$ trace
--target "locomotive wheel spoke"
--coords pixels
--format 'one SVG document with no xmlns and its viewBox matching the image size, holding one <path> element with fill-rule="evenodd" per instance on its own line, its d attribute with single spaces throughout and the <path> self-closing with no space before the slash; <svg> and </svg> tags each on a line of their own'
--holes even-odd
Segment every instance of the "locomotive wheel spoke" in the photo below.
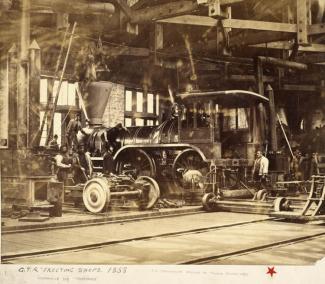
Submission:
<svg viewBox="0 0 325 284">
<path fill-rule="evenodd" d="M 132 151 L 127 151 L 124 155 L 119 158 L 117 158 L 118 162 L 118 166 L 117 169 L 118 173 L 122 173 L 125 169 L 125 165 L 129 165 L 131 171 L 134 170 L 137 177 L 138 176 L 145 176 L 154 177 L 156 173 L 156 169 L 154 160 L 144 151 L 142 150 L 130 150 Z"/>
<path fill-rule="evenodd" d="M 191 150 L 190 151 L 184 152 L 180 154 L 179 155 L 175 160 L 173 166 L 173 175 L 175 184 L 182 187 L 186 187 L 189 180 L 185 181 L 184 179 L 188 179 L 188 175 L 186 178 L 186 172 L 192 171 L 197 172 L 193 174 L 197 176 L 199 175 L 203 177 L 202 178 L 207 174 L 208 170 L 207 166 L 204 166 L 204 164 L 203 160 L 197 151 Z M 185 169 L 183 173 L 178 172 L 179 168 Z"/>
</svg>

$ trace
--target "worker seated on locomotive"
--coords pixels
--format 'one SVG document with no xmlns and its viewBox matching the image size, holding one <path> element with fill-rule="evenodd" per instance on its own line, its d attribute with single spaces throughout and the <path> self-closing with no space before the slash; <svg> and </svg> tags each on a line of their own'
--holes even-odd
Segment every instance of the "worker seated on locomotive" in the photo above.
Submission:
<svg viewBox="0 0 325 284">
<path fill-rule="evenodd" d="M 85 146 L 81 143 L 78 147 L 78 152 L 73 154 L 73 172 L 74 182 L 77 184 L 81 183 L 85 183 L 89 178 L 91 178 L 93 171 L 93 167 L 89 152 L 85 152 Z"/>
<path fill-rule="evenodd" d="M 253 181 L 255 182 L 258 189 L 261 189 L 266 187 L 267 178 L 269 165 L 269 160 L 263 155 L 261 150 L 257 150 L 256 153 L 256 159 L 255 159 L 252 171 Z"/>
<path fill-rule="evenodd" d="M 117 125 L 107 131 L 107 142 L 108 146 L 112 149 L 112 153 L 113 155 L 120 149 L 121 145 L 121 138 L 129 131 L 120 123 L 117 124 Z"/>
<path fill-rule="evenodd" d="M 59 151 L 59 147 L 60 149 L 58 142 L 58 136 L 56 133 L 53 137 L 53 138 L 49 143 L 49 149 L 55 151 Z"/>
<path fill-rule="evenodd" d="M 62 145 L 60 148 L 60 153 L 56 155 L 54 159 L 55 161 L 55 165 L 57 169 L 56 174 L 58 181 L 62 182 L 65 184 L 67 183 L 68 175 L 70 171 L 72 162 L 71 158 L 68 153 L 68 149 L 66 145 Z"/>
</svg>

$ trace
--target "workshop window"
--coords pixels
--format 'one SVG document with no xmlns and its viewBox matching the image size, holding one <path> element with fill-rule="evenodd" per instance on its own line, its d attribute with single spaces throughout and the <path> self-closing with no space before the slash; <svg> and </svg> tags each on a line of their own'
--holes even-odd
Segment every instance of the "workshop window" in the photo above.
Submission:
<svg viewBox="0 0 325 284">
<path fill-rule="evenodd" d="M 143 112 L 143 93 L 141 92 L 136 92 L 136 111 L 139 112 Z"/>
<path fill-rule="evenodd" d="M 159 96 L 157 93 L 156 98 L 156 115 L 159 115 Z"/>
<path fill-rule="evenodd" d="M 223 130 L 226 131 L 236 130 L 243 129 L 247 129 L 249 126 L 248 122 L 249 120 L 248 109 L 242 108 L 234 108 L 230 109 L 224 108 L 223 110 L 222 108 L 223 120 Z"/>
<path fill-rule="evenodd" d="M 132 92 L 133 91 L 127 90 L 125 92 L 125 110 L 128 111 L 132 111 Z"/>
<path fill-rule="evenodd" d="M 45 122 L 44 126 L 42 130 L 40 144 L 41 146 L 45 146 L 47 137 L 48 129 L 47 131 L 48 126 L 47 124 L 47 120 L 45 120 Z M 40 114 L 40 125 L 41 127 L 44 116 L 45 112 L 43 111 L 41 111 Z"/>
<path fill-rule="evenodd" d="M 58 135 L 58 143 L 61 144 L 61 113 L 55 113 L 53 120 L 53 135 Z M 40 146 L 45 146 L 48 133 L 48 124 L 46 119 L 45 122 L 45 123 L 42 131 L 40 143 Z M 43 118 L 45 113 L 46 112 L 42 111 L 40 113 L 40 127 L 42 124 Z"/>
<path fill-rule="evenodd" d="M 40 82 L 40 101 L 41 103 L 45 103 L 46 105 L 48 98 L 48 83 L 47 79 L 41 79 Z"/>
<path fill-rule="evenodd" d="M 152 93 L 148 93 L 147 96 L 147 112 L 150 113 L 154 113 L 154 97 Z"/>
<path fill-rule="evenodd" d="M 135 126 L 146 126 L 159 125 L 158 117 L 159 115 L 159 95 L 152 92 L 145 93 L 140 90 L 135 90 L 125 89 L 125 118 L 124 123 L 126 127 Z"/>
<path fill-rule="evenodd" d="M 148 119 L 147 122 L 147 126 L 153 126 L 154 124 L 154 120 Z"/>
<path fill-rule="evenodd" d="M 136 118 L 135 121 L 135 125 L 138 126 L 144 126 L 144 119 L 140 118 Z"/>
<path fill-rule="evenodd" d="M 67 105 L 68 106 L 77 106 L 76 91 L 76 85 L 75 83 L 71 83 L 67 81 L 63 81 L 61 85 L 58 101 L 57 105 L 63 106 Z M 40 102 L 46 104 L 48 101 L 48 94 L 49 96 L 48 90 L 49 84 L 48 79 L 41 79 L 40 82 Z M 52 101 L 54 102 L 55 101 L 55 97 L 59 86 L 59 80 L 55 80 L 53 86 Z"/>
<path fill-rule="evenodd" d="M 132 119 L 130 118 L 125 118 L 125 127 L 129 127 L 132 126 Z"/>
</svg>

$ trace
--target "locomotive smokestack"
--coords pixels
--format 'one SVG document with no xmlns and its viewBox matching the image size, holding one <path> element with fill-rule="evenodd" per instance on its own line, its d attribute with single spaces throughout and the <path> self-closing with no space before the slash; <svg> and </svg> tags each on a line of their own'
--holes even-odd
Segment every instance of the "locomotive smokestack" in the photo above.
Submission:
<svg viewBox="0 0 325 284">
<path fill-rule="evenodd" d="M 91 125 L 102 125 L 102 119 L 108 100 L 113 87 L 113 83 L 104 81 L 100 82 L 94 82 L 90 83 L 85 93 L 83 93 L 82 97 L 84 101 L 86 111 Z"/>
</svg>

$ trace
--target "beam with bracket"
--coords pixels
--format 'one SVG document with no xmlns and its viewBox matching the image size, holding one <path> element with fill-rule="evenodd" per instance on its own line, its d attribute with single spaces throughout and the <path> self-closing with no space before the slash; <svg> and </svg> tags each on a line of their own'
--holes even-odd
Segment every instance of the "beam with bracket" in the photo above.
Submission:
<svg viewBox="0 0 325 284">
<path fill-rule="evenodd" d="M 299 45 L 301 45 L 305 46 L 309 44 L 308 37 L 308 26 L 307 7 L 307 0 L 297 0 L 297 40 Z"/>
</svg>

